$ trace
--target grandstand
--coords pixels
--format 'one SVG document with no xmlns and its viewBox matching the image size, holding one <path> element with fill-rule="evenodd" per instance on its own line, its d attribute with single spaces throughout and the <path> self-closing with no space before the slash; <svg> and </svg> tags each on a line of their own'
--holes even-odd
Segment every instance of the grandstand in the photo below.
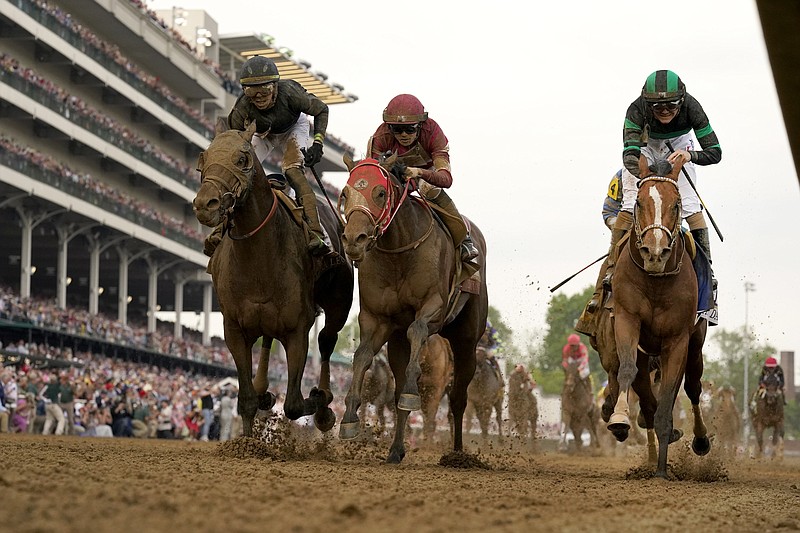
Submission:
<svg viewBox="0 0 800 533">
<path fill-rule="evenodd" d="M 57 306 L 84 309 L 91 314 L 102 313 L 125 324 L 130 320 L 146 323 L 148 332 L 156 331 L 156 311 L 203 313 L 205 325 L 202 343 L 208 344 L 208 316 L 218 309 L 201 245 L 207 229 L 197 224 L 190 205 L 200 181 L 194 166 L 198 155 L 211 141 L 215 118 L 226 115 L 242 88 L 238 86 L 238 67 L 255 52 L 274 58 L 284 76 L 295 79 L 332 106 L 356 100 L 339 85 L 327 83 L 327 76 L 309 71 L 310 64 L 292 59 L 290 50 L 275 47 L 267 34 L 219 36 L 216 22 L 203 10 L 150 11 L 141 0 L 88 0 L 84 1 L 0 0 L 0 217 L 0 281 L 24 299 L 32 296 L 54 300 Z M 342 155 L 354 150 L 330 134 L 319 171 L 343 171 Z M 175 338 L 182 338 L 180 320 L 176 320 Z M 328 194 L 339 193 L 326 184 Z"/>
</svg>

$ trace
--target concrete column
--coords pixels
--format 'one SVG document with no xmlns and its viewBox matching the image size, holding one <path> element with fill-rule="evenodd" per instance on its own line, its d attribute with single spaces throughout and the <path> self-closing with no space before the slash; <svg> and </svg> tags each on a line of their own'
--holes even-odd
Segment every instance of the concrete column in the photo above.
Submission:
<svg viewBox="0 0 800 533">
<path fill-rule="evenodd" d="M 147 332 L 152 333 L 156 331 L 157 294 L 158 276 L 158 265 L 156 262 L 148 260 L 148 300 L 147 323 Z"/>
<path fill-rule="evenodd" d="M 185 280 L 175 281 L 175 287 L 174 306 L 175 314 L 174 333 L 173 335 L 176 340 L 182 339 L 182 328 L 181 315 L 183 310 L 184 300 L 184 289 L 186 282 Z"/>
<path fill-rule="evenodd" d="M 101 250 L 100 242 L 92 238 L 90 247 L 89 270 L 89 311 L 90 315 L 96 315 L 99 310 L 99 266 Z"/>
<path fill-rule="evenodd" d="M 210 316 L 212 311 L 213 293 L 213 285 L 208 283 L 204 284 L 203 297 L 203 322 L 202 343 L 205 347 L 210 345 Z"/>
<path fill-rule="evenodd" d="M 128 276 L 129 254 L 128 250 L 122 247 L 118 247 L 119 266 L 118 287 L 118 316 L 117 320 L 124 325 L 127 324 L 128 288 Z"/>
<path fill-rule="evenodd" d="M 20 211 L 19 213 L 22 224 L 21 237 L 20 279 L 20 296 L 23 300 L 29 298 L 31 294 L 31 267 L 31 249 L 33 225 L 33 218 L 28 214 Z"/>
<path fill-rule="evenodd" d="M 61 309 L 66 309 L 67 275 L 68 245 L 70 240 L 69 232 L 62 229 L 57 229 L 58 239 L 57 265 L 56 278 L 57 285 L 56 300 L 57 307 Z"/>
</svg>

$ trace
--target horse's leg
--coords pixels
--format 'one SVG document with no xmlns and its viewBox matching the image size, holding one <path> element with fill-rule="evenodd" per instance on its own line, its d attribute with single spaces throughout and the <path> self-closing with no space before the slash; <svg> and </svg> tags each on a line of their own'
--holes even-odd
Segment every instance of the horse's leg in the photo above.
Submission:
<svg viewBox="0 0 800 533">
<path fill-rule="evenodd" d="M 640 330 L 640 322 L 638 318 L 620 308 L 615 319 L 615 337 L 619 362 L 619 371 L 617 376 L 619 390 L 614 409 L 609 419 L 607 427 L 619 442 L 623 442 L 627 439 L 630 426 L 628 398 L 628 393 L 638 371 L 637 366 L 637 355 Z M 612 379 L 609 375 L 609 384 Z"/>
<path fill-rule="evenodd" d="M 667 463 L 668 445 L 681 436 L 673 431 L 673 409 L 679 390 L 680 382 L 684 375 L 686 368 L 686 355 L 688 348 L 688 334 L 682 338 L 670 339 L 666 342 L 662 342 L 660 395 L 654 421 L 655 429 L 659 444 L 658 462 L 655 476 L 667 479 Z"/>
<path fill-rule="evenodd" d="M 405 455 L 405 435 L 410 411 L 398 407 L 403 393 L 407 367 L 410 355 L 408 343 L 402 334 L 394 333 L 389 340 L 388 347 L 389 362 L 395 379 L 395 392 L 396 416 L 394 437 L 386 461 L 387 463 L 398 464 L 402 461 Z"/>
<path fill-rule="evenodd" d="M 317 340 L 321 361 L 319 381 L 316 389 L 312 389 L 310 396 L 317 401 L 318 408 L 314 416 L 315 425 L 321 432 L 327 432 L 334 426 L 336 419 L 335 415 L 329 406 L 333 399 L 330 387 L 330 359 L 338 338 L 338 333 L 345 325 L 349 314 L 350 304 L 346 305 L 342 302 L 352 302 L 353 283 L 352 276 L 348 274 L 339 276 L 338 280 L 323 288 L 324 295 L 320 298 L 325 317 L 324 326 L 319 333 Z"/>
<path fill-rule="evenodd" d="M 245 339 L 244 334 L 235 322 L 223 317 L 223 322 L 225 341 L 234 359 L 237 371 L 239 386 L 238 408 L 242 419 L 244 436 L 250 438 L 253 434 L 253 423 L 257 409 L 257 397 L 253 382 L 251 344 Z"/>
<path fill-rule="evenodd" d="M 502 410 L 503 398 L 502 400 L 502 396 L 494 405 L 494 407 L 498 429 L 499 440 L 502 442 L 504 435 L 503 429 Z"/>
<path fill-rule="evenodd" d="M 359 431 L 358 409 L 360 405 L 364 374 L 371 364 L 373 358 L 387 340 L 389 332 L 387 325 L 378 322 L 373 316 L 362 309 L 359 315 L 359 325 L 361 333 L 360 343 L 353 356 L 353 365 L 352 380 L 345 398 L 346 409 L 341 422 L 339 436 L 343 440 L 351 440 L 357 438 Z"/>
<path fill-rule="evenodd" d="M 420 351 L 430 335 L 429 324 L 432 318 L 441 312 L 441 301 L 437 305 L 428 302 L 418 312 L 415 319 L 407 329 L 407 338 L 410 345 L 410 356 L 408 364 L 405 370 L 405 382 L 397 407 L 402 410 L 411 411 L 421 409 L 421 400 L 418 387 L 418 380 L 421 373 L 420 356 Z"/>
<path fill-rule="evenodd" d="M 275 404 L 275 396 L 268 391 L 269 383 L 268 375 L 270 354 L 272 343 L 272 338 L 263 337 L 260 351 L 258 364 L 253 382 L 254 389 L 257 396 L 259 416 L 266 416 L 266 412 L 270 410 Z"/>
<path fill-rule="evenodd" d="M 657 464 L 658 455 L 654 427 L 654 417 L 657 406 L 657 401 L 652 390 L 650 374 L 648 372 L 648 367 L 647 356 L 637 358 L 638 370 L 637 375 L 632 385 L 639 399 L 639 405 L 640 413 L 643 419 L 646 430 L 648 462 L 653 465 Z"/>
<path fill-rule="evenodd" d="M 703 414 L 700 405 L 700 399 L 702 392 L 702 385 L 703 363 L 702 352 L 695 347 L 691 346 L 687 361 L 684 380 L 684 389 L 691 403 L 693 416 L 693 433 L 694 437 L 691 446 L 694 453 L 699 456 L 706 455 L 711 450 L 711 442 L 707 435 L 708 431 L 703 418 Z"/>
<path fill-rule="evenodd" d="M 298 327 L 281 340 L 286 353 L 288 371 L 287 388 L 284 406 L 284 414 L 291 420 L 296 420 L 303 416 L 315 413 L 317 409 L 317 399 L 313 398 L 304 399 L 301 389 L 302 379 L 309 348 L 308 336 L 309 327 Z"/>
</svg>

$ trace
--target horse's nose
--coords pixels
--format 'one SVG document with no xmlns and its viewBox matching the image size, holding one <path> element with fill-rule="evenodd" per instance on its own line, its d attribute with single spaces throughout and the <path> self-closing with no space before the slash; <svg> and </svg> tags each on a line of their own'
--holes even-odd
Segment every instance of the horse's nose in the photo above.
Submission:
<svg viewBox="0 0 800 533">
<path fill-rule="evenodd" d="M 200 194 L 194 198 L 192 203 L 194 212 L 197 212 L 203 210 L 214 211 L 219 209 L 220 203 L 219 199 L 215 197 L 207 198 L 203 198 Z"/>
</svg>

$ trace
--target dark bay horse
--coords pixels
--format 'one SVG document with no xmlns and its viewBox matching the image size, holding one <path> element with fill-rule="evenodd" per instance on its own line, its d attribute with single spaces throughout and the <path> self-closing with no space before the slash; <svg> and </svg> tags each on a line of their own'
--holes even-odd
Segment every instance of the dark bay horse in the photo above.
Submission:
<svg viewBox="0 0 800 533">
<path fill-rule="evenodd" d="M 255 130 L 255 124 L 245 131 L 228 130 L 222 119 L 217 125 L 217 133 L 207 150 L 200 155 L 197 168 L 201 173 L 201 186 L 193 202 L 194 211 L 199 222 L 210 227 L 226 222 L 227 232 L 211 258 L 208 265 L 223 316 L 225 340 L 236 364 L 239 384 L 239 407 L 246 436 L 251 436 L 254 417 L 258 408 L 269 409 L 274 405 L 274 395 L 267 391 L 269 351 L 274 338 L 285 347 L 288 369 L 288 381 L 284 411 L 289 420 L 313 414 L 316 426 L 323 431 L 331 430 L 336 417 L 328 406 L 331 401 L 329 361 L 339 332 L 346 322 L 351 305 L 354 280 L 352 265 L 342 259 L 313 257 L 306 249 L 305 231 L 277 196 L 255 155 L 250 141 Z M 320 309 L 325 313 L 325 324 L 317 338 L 321 359 L 320 381 L 307 398 L 302 395 L 301 382 L 309 346 L 309 332 Z M 342 253 L 340 238 L 341 227 L 334 213 L 326 207 L 319 207 L 320 215 L 335 248 Z M 259 337 L 264 337 L 255 379 L 253 375 L 251 348 Z"/>
<path fill-rule="evenodd" d="M 478 420 L 483 440 L 488 439 L 489 429 L 489 422 L 493 411 L 494 412 L 497 424 L 499 436 L 502 440 L 504 434 L 503 425 L 503 406 L 505 387 L 503 376 L 487 358 L 487 351 L 484 347 L 478 346 L 475 353 L 476 365 L 474 376 L 467 389 L 468 399 L 466 414 L 467 423 L 471 426 L 473 413 Z"/>
<path fill-rule="evenodd" d="M 627 438 L 630 427 L 628 392 L 632 387 L 639 396 L 650 444 L 658 437 L 658 451 L 656 476 L 666 478 L 668 444 L 681 437 L 681 433 L 673 428 L 673 408 L 681 381 L 691 404 L 694 419 L 692 449 L 698 456 L 710 452 L 710 442 L 700 408 L 701 381 L 703 370 L 702 350 L 707 330 L 707 320 L 697 318 L 698 289 L 696 275 L 691 263 L 681 229 L 682 209 L 677 180 L 682 164 L 672 167 L 664 160 L 649 167 L 643 155 L 640 159 L 640 183 L 634 210 L 632 235 L 621 248 L 612 285 L 614 317 L 613 326 L 616 353 L 600 354 L 609 373 L 609 385 L 616 384 L 614 409 L 609 418 L 608 428 L 620 442 Z M 649 353 L 658 357 L 661 375 L 657 399 L 651 386 Z"/>
<path fill-rule="evenodd" d="M 430 335 L 437 333 L 449 341 L 454 357 L 450 404 L 454 419 L 453 450 L 463 452 L 462 431 L 463 416 L 467 401 L 467 387 L 475 371 L 475 348 L 485 329 L 488 305 L 486 281 L 486 243 L 478 226 L 471 224 L 471 235 L 481 253 L 478 260 L 480 267 L 474 274 L 464 274 L 452 240 L 445 228 L 436 219 L 430 207 L 421 198 L 409 194 L 413 182 L 402 184 L 374 159 L 367 159 L 356 164 L 345 159 L 351 174 L 339 200 L 346 220 L 343 237 L 346 254 L 358 266 L 360 343 L 354 354 L 352 383 L 345 399 L 346 409 L 340 428 L 340 438 L 355 439 L 359 427 L 357 414 L 364 372 L 381 346 L 388 341 L 388 353 L 396 384 L 397 419 L 394 438 L 386 462 L 400 463 L 405 455 L 404 433 L 409 411 L 421 408 L 418 380 L 421 374 L 420 353 Z"/>
<path fill-rule="evenodd" d="M 591 438 L 591 447 L 600 448 L 599 439 L 597 435 L 597 427 L 600 417 L 594 398 L 593 392 L 588 385 L 588 381 L 580 378 L 579 361 L 571 361 L 565 369 L 565 376 L 561 396 L 561 421 L 562 427 L 559 448 L 566 451 L 566 434 L 567 428 L 572 432 L 576 449 L 580 451 L 582 447 L 582 434 L 584 430 L 588 430 Z"/>
<path fill-rule="evenodd" d="M 536 434 L 538 419 L 538 403 L 532 389 L 532 383 L 523 365 L 517 365 L 508 377 L 508 404 L 509 418 L 511 425 L 512 433 L 534 445 L 536 441 Z"/>
<path fill-rule="evenodd" d="M 784 426 L 784 398 L 779 386 L 778 378 L 773 372 L 765 376 L 764 388 L 756 392 L 756 408 L 751 410 L 751 420 L 758 447 L 756 454 L 760 457 L 763 453 L 763 433 L 769 426 L 773 428 L 772 444 L 774 456 L 782 458 L 783 450 Z"/>
</svg>

